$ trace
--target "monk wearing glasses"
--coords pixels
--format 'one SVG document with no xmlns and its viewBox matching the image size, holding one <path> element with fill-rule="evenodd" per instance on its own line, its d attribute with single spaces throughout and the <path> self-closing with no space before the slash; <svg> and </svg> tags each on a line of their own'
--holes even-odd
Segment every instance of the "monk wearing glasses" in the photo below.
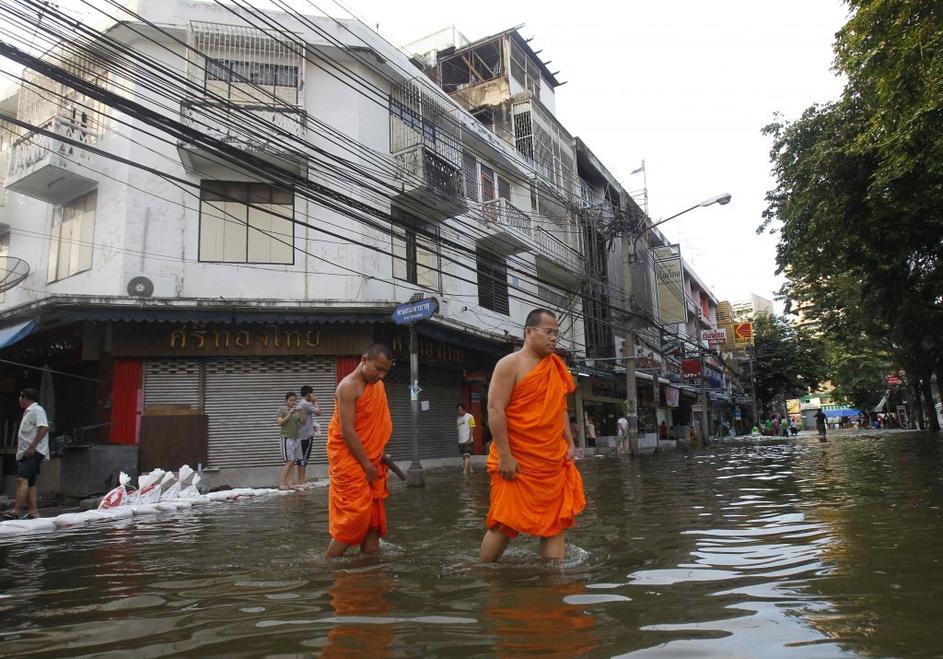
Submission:
<svg viewBox="0 0 943 659">
<path fill-rule="evenodd" d="M 540 538 L 540 552 L 544 559 L 561 561 L 565 554 L 564 531 L 575 524 L 576 517 L 585 507 L 582 479 L 573 461 L 575 446 L 568 421 L 566 399 L 575 389 L 573 378 L 562 360 L 555 353 L 559 330 L 557 319 L 551 310 L 537 308 L 529 314 L 525 324 L 523 349 L 500 360 L 495 367 L 488 394 L 488 412 L 493 439 L 487 461 L 491 484 L 490 507 L 486 523 L 487 530 L 480 546 L 480 562 L 497 562 L 513 538 L 522 533 Z"/>
</svg>

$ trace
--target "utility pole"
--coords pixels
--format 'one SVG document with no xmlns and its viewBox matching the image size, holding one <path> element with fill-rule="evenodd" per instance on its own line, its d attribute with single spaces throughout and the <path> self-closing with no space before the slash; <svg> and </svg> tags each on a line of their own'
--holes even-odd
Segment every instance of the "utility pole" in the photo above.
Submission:
<svg viewBox="0 0 943 659">
<path fill-rule="evenodd" d="M 702 407 L 701 420 L 701 446 L 708 446 L 709 431 L 708 414 L 708 400 L 706 374 L 706 370 L 705 351 L 702 345 L 699 347 L 700 367 L 700 403 Z"/>
<path fill-rule="evenodd" d="M 633 318 L 630 312 L 632 300 L 632 273 L 631 269 L 634 262 L 635 244 L 627 228 L 622 235 L 623 264 L 624 316 L 623 324 L 626 380 L 626 417 L 628 422 L 627 439 L 629 450 L 638 446 L 638 420 L 637 397 L 636 364 L 636 347 Z"/>
<path fill-rule="evenodd" d="M 748 350 L 750 369 L 751 390 L 753 414 L 753 419 L 754 425 L 758 425 L 759 421 L 757 401 L 756 390 L 755 365 L 755 361 L 753 353 Z"/>
</svg>

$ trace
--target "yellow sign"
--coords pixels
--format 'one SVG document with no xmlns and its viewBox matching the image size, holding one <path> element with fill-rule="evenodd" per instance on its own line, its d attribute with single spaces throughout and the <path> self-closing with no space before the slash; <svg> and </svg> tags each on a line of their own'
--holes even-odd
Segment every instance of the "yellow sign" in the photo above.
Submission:
<svg viewBox="0 0 943 659">
<path fill-rule="evenodd" d="M 736 323 L 733 325 L 735 344 L 739 345 L 748 344 L 754 344 L 753 324 L 750 322 L 745 322 L 743 323 Z"/>
</svg>

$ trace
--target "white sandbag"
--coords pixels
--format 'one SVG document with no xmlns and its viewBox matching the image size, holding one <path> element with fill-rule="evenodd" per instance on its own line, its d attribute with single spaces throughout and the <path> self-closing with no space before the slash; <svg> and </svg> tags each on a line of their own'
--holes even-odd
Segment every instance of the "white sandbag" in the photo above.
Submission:
<svg viewBox="0 0 943 659">
<path fill-rule="evenodd" d="M 229 499 L 230 497 L 229 491 L 216 491 L 216 492 L 207 493 L 206 497 L 213 501 L 220 501 Z"/>
<path fill-rule="evenodd" d="M 177 512 L 177 507 L 174 503 L 168 502 L 160 502 L 154 505 L 159 511 L 164 512 Z"/>
<path fill-rule="evenodd" d="M 113 518 L 111 516 L 107 511 L 102 510 L 90 510 L 79 514 L 83 515 L 89 522 L 107 521 Z"/>
<path fill-rule="evenodd" d="M 65 513 L 52 518 L 55 525 L 61 527 L 77 526 L 86 524 L 89 521 L 83 513 Z"/>
<path fill-rule="evenodd" d="M 0 523 L 0 537 L 10 537 L 28 534 L 30 530 L 24 527 L 4 522 L 5 523 Z"/>
<path fill-rule="evenodd" d="M 181 466 L 178 472 L 178 480 L 182 483 L 186 482 L 195 472 L 186 464 Z"/>
<path fill-rule="evenodd" d="M 35 518 L 37 519 L 20 520 L 16 520 L 15 524 L 25 528 L 30 532 L 35 533 L 55 531 L 56 526 L 51 518 Z"/>
<path fill-rule="evenodd" d="M 191 498 L 187 499 L 191 504 L 196 505 L 203 505 L 207 504 L 212 503 L 212 499 L 205 495 L 198 495 Z"/>
<path fill-rule="evenodd" d="M 178 499 L 172 502 L 179 509 L 184 510 L 191 509 L 192 505 L 191 501 Z"/>
<path fill-rule="evenodd" d="M 123 507 L 105 510 L 99 510 L 98 512 L 106 516 L 110 520 L 128 518 L 134 516 L 131 507 L 127 506 L 121 506 Z"/>
<path fill-rule="evenodd" d="M 155 505 L 151 504 L 140 504 L 142 505 L 131 506 L 131 508 L 133 515 L 138 516 L 155 515 L 160 512 Z"/>
</svg>

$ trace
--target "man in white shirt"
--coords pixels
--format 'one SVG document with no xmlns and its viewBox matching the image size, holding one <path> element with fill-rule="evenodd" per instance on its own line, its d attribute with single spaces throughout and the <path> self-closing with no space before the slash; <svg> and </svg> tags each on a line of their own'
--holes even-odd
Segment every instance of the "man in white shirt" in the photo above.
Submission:
<svg viewBox="0 0 943 659">
<path fill-rule="evenodd" d="M 22 516 L 27 519 L 40 517 L 37 506 L 36 479 L 40 472 L 40 463 L 49 456 L 48 431 L 48 422 L 45 410 L 37 403 L 38 393 L 34 388 L 23 389 L 19 396 L 19 403 L 24 412 L 18 431 L 18 443 L 16 455 L 18 467 L 16 500 L 12 515 L 8 514 L 7 517 L 19 518 L 24 505 L 28 505 L 28 513 Z"/>
<path fill-rule="evenodd" d="M 463 474 L 471 474 L 471 464 L 470 459 L 473 449 L 473 440 L 472 431 L 475 427 L 475 421 L 473 415 L 467 412 L 464 404 L 460 402 L 457 406 L 457 415 L 458 449 L 463 458 Z"/>
<path fill-rule="evenodd" d="M 621 415 L 617 421 L 617 427 L 619 446 L 623 453 L 627 454 L 629 450 L 628 441 L 628 436 L 629 422 L 626 415 Z"/>
</svg>

